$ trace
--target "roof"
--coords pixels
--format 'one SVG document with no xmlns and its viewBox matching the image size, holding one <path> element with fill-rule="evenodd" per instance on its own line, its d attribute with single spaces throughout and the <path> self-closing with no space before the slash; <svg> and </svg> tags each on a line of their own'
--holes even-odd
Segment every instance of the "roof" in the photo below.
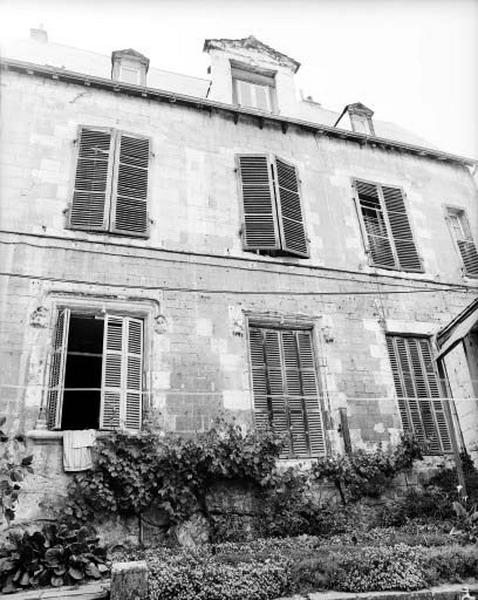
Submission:
<svg viewBox="0 0 478 600">
<path fill-rule="evenodd" d="M 439 351 L 439 356 L 442 357 L 450 351 L 473 329 L 478 325 L 478 298 L 476 298 L 454 319 L 437 333 L 436 340 Z"/>
<path fill-rule="evenodd" d="M 113 51 L 111 56 L 111 60 L 114 61 L 115 59 L 123 57 L 132 58 L 140 62 L 148 67 L 150 62 L 149 58 L 135 50 L 131 48 L 127 48 L 129 49 L 117 50 Z"/>
<path fill-rule="evenodd" d="M 407 152 L 412 154 L 460 164 L 474 166 L 478 162 L 472 159 L 421 146 L 402 142 L 373 135 L 369 135 L 315 122 L 307 121 L 297 117 L 290 117 L 242 107 L 229 103 L 214 101 L 207 98 L 182 94 L 171 91 L 113 80 L 109 77 L 105 78 L 27 62 L 8 59 L 0 59 L 0 67 L 4 69 L 36 76 L 60 82 L 65 82 L 109 91 L 151 100 L 174 103 L 178 105 L 192 106 L 200 110 L 220 112 L 232 114 L 236 124 L 241 115 L 256 119 L 259 127 L 263 127 L 264 122 L 279 125 L 283 133 L 292 125 L 307 131 L 331 137 L 350 140 L 361 145 L 391 149 Z"/>
<path fill-rule="evenodd" d="M 224 38 L 218 39 L 206 39 L 204 44 L 203 51 L 208 52 L 211 50 L 239 50 L 237 49 L 253 50 L 265 55 L 272 59 L 276 62 L 291 69 L 294 73 L 297 72 L 300 66 L 300 62 L 280 52 L 260 41 L 252 35 L 241 39 L 228 39 Z"/>
<path fill-rule="evenodd" d="M 81 80 L 80 74 L 83 74 L 83 81 L 88 78 L 98 78 L 102 80 L 111 80 L 111 56 L 50 42 L 44 43 L 30 39 L 16 42 L 2 42 L 1 53 L 3 57 L 8 57 L 8 62 L 28 64 L 30 68 L 35 65 L 46 68 L 46 75 L 51 77 L 51 72 L 56 71 L 73 73 L 77 81 Z M 206 100 L 211 80 L 172 72 L 151 67 L 148 72 L 147 85 L 149 89 L 180 96 L 187 96 L 190 102 L 203 105 L 214 105 L 210 100 Z M 296 103 L 286 114 L 270 116 L 270 120 L 289 122 L 306 122 L 308 126 L 320 130 L 333 129 L 341 112 L 326 109 L 314 101 L 304 100 Z M 419 153 L 433 154 L 435 150 L 432 144 L 398 125 L 373 119 L 376 137 L 389 146 L 408 148 L 414 147 L 419 148 Z M 205 48 L 218 48 L 229 43 L 242 43 L 243 48 L 252 47 L 293 62 L 298 67 L 299 63 L 269 47 L 252 36 L 239 40 L 206 40 Z M 343 136 L 345 130 L 349 130 L 348 125 L 344 123 L 339 130 Z M 457 157 L 464 163 L 475 164 L 474 160 Z M 229 108 L 234 112 L 249 112 L 241 110 L 231 104 Z M 454 156 L 449 153 L 439 152 L 440 156 Z M 133 49 L 129 48 L 123 51 L 138 53 Z M 133 93 L 130 85 L 126 93 Z M 125 88 L 116 81 L 116 87 Z M 107 85 L 105 81 L 100 85 Z"/>
</svg>

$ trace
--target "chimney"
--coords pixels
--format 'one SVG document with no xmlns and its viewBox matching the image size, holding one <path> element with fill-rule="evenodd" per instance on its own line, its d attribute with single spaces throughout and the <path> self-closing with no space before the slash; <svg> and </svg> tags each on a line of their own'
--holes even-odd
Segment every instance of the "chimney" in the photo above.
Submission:
<svg viewBox="0 0 478 600">
<path fill-rule="evenodd" d="M 48 35 L 46 30 L 44 29 L 42 24 L 37 28 L 31 28 L 30 31 L 30 39 L 34 40 L 35 41 L 43 43 L 47 43 L 48 41 Z"/>
</svg>

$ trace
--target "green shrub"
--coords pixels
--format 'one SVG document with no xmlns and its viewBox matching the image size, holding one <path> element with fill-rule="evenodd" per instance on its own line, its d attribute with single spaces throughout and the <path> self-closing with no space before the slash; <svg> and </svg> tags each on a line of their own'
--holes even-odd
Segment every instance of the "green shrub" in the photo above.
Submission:
<svg viewBox="0 0 478 600">
<path fill-rule="evenodd" d="M 106 550 L 98 545 L 98 540 L 94 528 L 85 526 L 75 529 L 65 525 L 52 525 L 44 526 L 41 532 L 17 534 L 11 534 L 8 544 L 0 548 L 0 588 L 4 594 L 20 589 L 33 588 L 52 585 L 56 587 L 71 584 L 75 584 L 88 579 L 99 579 L 109 571 L 106 562 Z"/>
<path fill-rule="evenodd" d="M 347 550 L 336 555 L 337 567 L 332 577 L 331 585 L 340 591 L 353 592 L 359 592 L 389 590 L 401 590 L 406 591 L 415 590 L 425 587 L 426 582 L 420 564 L 421 554 L 420 549 L 414 549 L 402 544 L 394 546 L 363 547 L 359 550 L 351 551 Z"/>
<path fill-rule="evenodd" d="M 220 561 L 207 551 L 203 549 L 196 552 L 184 551 L 174 554 L 165 552 L 159 557 L 149 560 L 150 574 L 150 600 L 269 600 L 278 597 L 287 591 L 289 578 L 286 563 L 269 560 L 262 562 L 251 560 L 232 565 Z"/>
<path fill-rule="evenodd" d="M 431 548 L 423 553 L 421 562 L 425 580 L 430 585 L 435 585 L 441 583 L 447 583 L 460 582 L 469 578 L 478 578 L 478 548 L 475 546 L 470 547 L 454 546 L 449 546 L 444 548 Z"/>
</svg>

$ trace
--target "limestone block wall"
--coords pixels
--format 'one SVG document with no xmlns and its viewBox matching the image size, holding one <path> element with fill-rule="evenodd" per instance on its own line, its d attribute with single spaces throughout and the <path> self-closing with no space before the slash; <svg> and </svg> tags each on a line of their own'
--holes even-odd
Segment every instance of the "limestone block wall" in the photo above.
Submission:
<svg viewBox="0 0 478 600">
<path fill-rule="evenodd" d="M 473 282 L 465 280 L 442 212 L 445 203 L 466 208 L 472 225 L 478 222 L 475 184 L 464 167 L 320 136 L 290 126 L 285 134 L 278 128 L 242 117 L 237 124 L 224 115 L 8 72 L 3 79 L 2 116 L 4 125 L 0 147 L 2 214 L 1 218 L 0 339 L 1 413 L 7 413 L 10 431 L 32 431 L 45 400 L 51 348 L 58 305 L 129 309 L 145 321 L 145 406 L 159 426 L 185 434 L 205 430 L 216 416 L 227 413 L 246 427 L 254 423 L 248 348 L 248 318 L 306 320 L 314 330 L 315 352 L 328 451 L 343 451 L 338 409 L 347 407 L 352 446 L 368 448 L 399 439 L 401 427 L 385 340 L 385 331 L 431 335 L 457 315 L 472 300 Z M 108 126 L 151 137 L 153 154 L 151 158 L 149 212 L 152 220 L 150 237 L 146 240 L 66 229 L 65 220 L 75 169 L 78 125 Z M 243 252 L 240 234 L 240 204 L 235 157 L 239 153 L 272 153 L 296 164 L 300 173 L 306 226 L 310 240 L 311 259 L 275 258 Z M 410 217 L 425 267 L 424 275 L 389 272 L 368 266 L 350 186 L 353 176 L 404 188 Z M 35 454 L 35 475 L 26 485 L 25 515 L 36 513 L 43 491 L 52 496 L 64 489 L 66 479 L 61 467 L 61 436 L 29 441 Z M 431 293 L 414 290 L 428 286 Z"/>
</svg>

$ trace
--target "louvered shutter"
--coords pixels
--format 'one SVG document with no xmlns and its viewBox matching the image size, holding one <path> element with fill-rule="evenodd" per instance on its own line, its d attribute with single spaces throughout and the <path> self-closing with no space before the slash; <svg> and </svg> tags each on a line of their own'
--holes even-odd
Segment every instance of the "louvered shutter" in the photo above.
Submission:
<svg viewBox="0 0 478 600">
<path fill-rule="evenodd" d="M 458 211 L 449 209 L 448 219 L 461 256 L 464 268 L 465 274 L 473 277 L 478 276 L 478 253 L 473 238 L 467 217 L 464 211 Z"/>
<path fill-rule="evenodd" d="M 142 411 L 142 377 L 143 343 L 143 325 L 141 320 L 131 318 L 127 318 L 125 322 L 127 326 L 127 345 L 125 350 L 126 374 L 125 407 L 124 424 L 127 429 L 139 429 L 141 425 Z"/>
<path fill-rule="evenodd" d="M 244 247 L 248 250 L 276 250 L 280 248 L 276 211 L 272 185 L 270 162 L 266 156 L 245 156 L 239 156 L 239 169 L 243 201 L 244 221 Z"/>
<path fill-rule="evenodd" d="M 390 240 L 385 218 L 380 200 L 378 188 L 375 184 L 359 181 L 355 181 L 355 185 L 360 214 L 362 219 L 364 232 L 366 237 L 367 247 L 374 265 L 387 268 L 397 268 L 396 261 Z"/>
<path fill-rule="evenodd" d="M 287 445 L 282 456 L 309 457 L 325 453 L 325 442 L 319 401 L 311 334 L 306 331 L 281 330 L 253 327 L 250 330 L 250 348 L 256 424 L 259 427 L 272 427 L 276 433 L 283 434 Z"/>
<path fill-rule="evenodd" d="M 106 315 L 105 320 L 103 348 L 103 359 L 102 382 L 101 398 L 100 429 L 112 430 L 120 427 L 121 407 L 123 392 L 123 345 L 126 332 L 123 323 L 123 318 L 118 316 Z"/>
<path fill-rule="evenodd" d="M 123 233 L 128 235 L 145 237 L 148 232 L 147 201 L 148 185 L 149 150 L 149 139 L 120 133 L 118 142 L 117 161 L 112 212 L 112 230 L 117 233 Z"/>
<path fill-rule="evenodd" d="M 298 175 L 295 166 L 288 163 L 277 157 L 275 161 L 276 171 L 276 186 L 279 209 L 280 221 L 280 226 L 282 241 L 282 249 L 287 252 L 299 256 L 307 257 L 309 256 L 301 204 Z"/>
<path fill-rule="evenodd" d="M 47 401 L 47 421 L 49 429 L 57 429 L 61 427 L 61 419 L 67 352 L 68 337 L 70 314 L 70 309 L 64 309 L 59 313 L 54 336 L 53 349 L 50 367 L 49 387 Z"/>
<path fill-rule="evenodd" d="M 406 271 L 423 271 L 422 267 L 413 236 L 403 196 L 400 189 L 386 186 L 382 186 L 382 192 L 395 248 L 399 263 L 400 268 Z"/>
<path fill-rule="evenodd" d="M 399 410 L 404 430 L 414 433 L 418 441 L 423 444 L 427 443 L 432 454 L 452 451 L 449 427 L 447 420 L 439 385 L 428 340 L 424 338 L 418 338 L 389 335 L 387 339 L 387 344 L 398 401 Z"/>
<path fill-rule="evenodd" d="M 325 440 L 320 401 L 317 378 L 316 364 L 314 359 L 312 331 L 297 331 L 296 336 L 300 367 L 302 390 L 309 444 L 309 452 L 311 456 L 321 455 L 325 453 Z"/>
<path fill-rule="evenodd" d="M 112 144 L 112 137 L 109 131 L 82 128 L 80 133 L 77 165 L 72 203 L 69 216 L 70 226 L 75 229 L 94 230 L 106 230 L 108 226 L 108 213 L 109 209 L 108 200 L 110 192 Z"/>
</svg>

